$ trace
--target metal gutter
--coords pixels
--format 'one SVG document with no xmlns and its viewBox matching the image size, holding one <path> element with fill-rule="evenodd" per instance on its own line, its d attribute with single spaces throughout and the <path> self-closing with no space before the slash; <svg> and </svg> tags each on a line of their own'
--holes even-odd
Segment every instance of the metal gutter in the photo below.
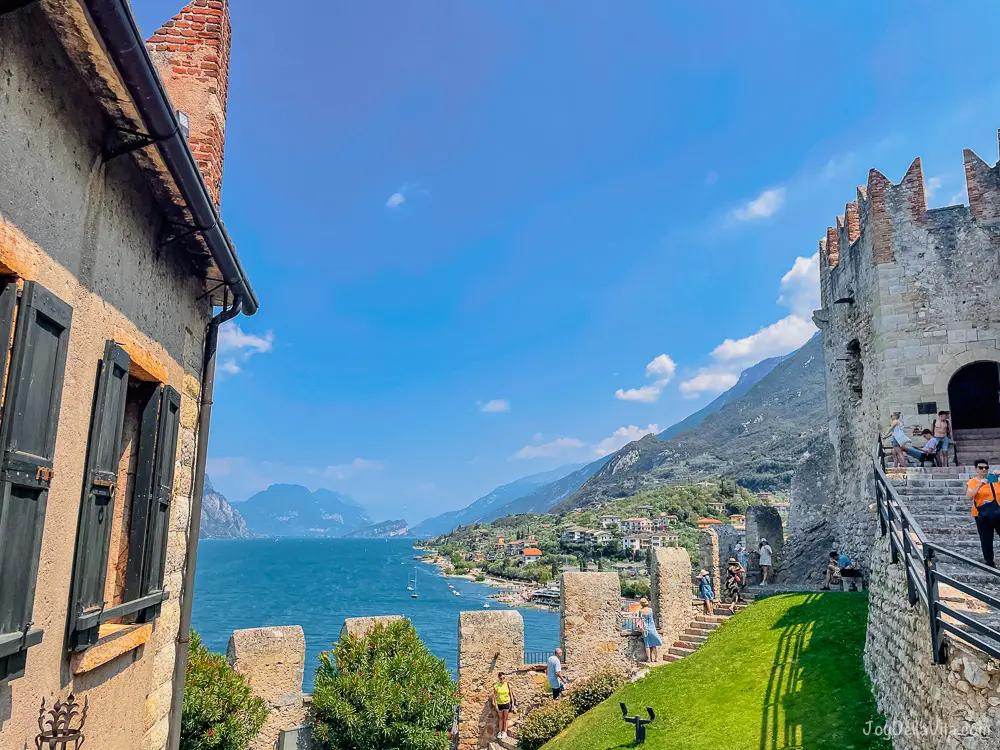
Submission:
<svg viewBox="0 0 1000 750">
<path fill-rule="evenodd" d="M 224 226 L 181 128 L 179 121 L 133 16 L 128 0 L 78 0 L 86 9 L 138 112 L 149 136 L 160 154 L 192 216 L 194 228 L 203 238 L 227 285 L 242 304 L 243 313 L 250 316 L 257 312 L 258 301 Z"/>
</svg>

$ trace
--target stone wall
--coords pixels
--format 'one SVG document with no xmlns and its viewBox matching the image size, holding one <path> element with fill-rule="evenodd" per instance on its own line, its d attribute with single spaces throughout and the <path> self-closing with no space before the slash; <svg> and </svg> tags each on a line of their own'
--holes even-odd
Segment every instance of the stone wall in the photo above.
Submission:
<svg viewBox="0 0 1000 750">
<path fill-rule="evenodd" d="M 689 625 L 692 619 L 692 569 L 690 557 L 686 549 L 680 547 L 654 548 L 650 551 L 651 603 L 656 619 L 658 631 L 663 639 L 665 649 L 669 648 L 674 642 L 679 640 L 682 633 Z"/>
<path fill-rule="evenodd" d="M 744 533 L 736 529 L 730 524 L 722 524 L 709 527 L 699 533 L 699 556 L 701 566 L 710 572 L 717 595 L 722 599 L 726 571 L 729 558 L 734 556 L 735 545 L 744 537 Z"/>
<path fill-rule="evenodd" d="M 777 509 L 770 506 L 752 505 L 747 508 L 746 521 L 746 534 L 748 582 L 752 584 L 759 583 L 762 577 L 762 573 L 759 561 L 759 543 L 761 539 L 766 539 L 773 552 L 772 559 L 772 576 L 781 570 L 785 542 L 783 524 Z"/>
<path fill-rule="evenodd" d="M 269 714 L 263 729 L 247 750 L 271 750 L 275 747 L 280 731 L 302 726 L 306 723 L 308 710 L 302 690 L 305 656 L 305 638 L 301 626 L 278 627 L 235 630 L 228 643 L 227 658 L 235 670 L 246 677 L 254 694 L 265 701 Z M 299 732 L 299 748 L 305 749 L 309 731 Z"/>
<path fill-rule="evenodd" d="M 378 616 L 349 618 L 345 619 L 340 635 L 341 639 L 346 635 L 351 635 L 357 637 L 362 637 L 366 635 L 374 629 L 376 625 L 380 624 L 386 626 L 395 621 L 403 620 L 403 617 L 399 615 L 386 615 L 384 616 Z"/>
<path fill-rule="evenodd" d="M 927 611 L 920 602 L 911 607 L 908 602 L 905 575 L 901 564 L 891 564 L 888 536 L 875 541 L 871 560 L 870 605 L 865 654 L 865 668 L 874 685 L 878 708 L 886 718 L 886 725 L 894 734 L 894 750 L 939 750 L 943 749 L 990 750 L 1000 746 L 1000 670 L 994 661 L 953 641 L 948 641 L 949 657 L 946 665 L 933 665 Z"/>
<path fill-rule="evenodd" d="M 561 640 L 567 666 L 567 676 L 572 679 L 580 679 L 606 669 L 626 669 L 630 666 L 627 640 L 621 633 L 623 618 L 621 607 L 620 582 L 617 573 L 581 573 L 567 572 L 562 575 L 561 593 Z"/>
<path fill-rule="evenodd" d="M 796 465 L 791 488 L 791 504 L 788 520 L 788 536 L 781 568 L 776 579 L 783 583 L 820 583 L 825 573 L 829 552 L 836 547 L 836 519 L 838 507 L 833 501 L 838 497 L 836 467 L 833 447 L 827 435 L 822 435 L 811 443 Z"/>
<path fill-rule="evenodd" d="M 516 610 L 498 611 L 470 611 L 460 613 L 458 629 L 459 737 L 458 748 L 465 750 L 488 747 L 497 733 L 497 715 L 492 706 L 493 687 L 500 671 L 505 673 L 518 702 L 518 710 L 510 715 L 509 732 L 516 737 L 516 727 L 520 719 L 532 708 L 544 702 L 550 694 L 545 674 L 541 667 L 525 666 L 523 662 L 524 650 L 524 628 L 522 615 Z"/>
</svg>

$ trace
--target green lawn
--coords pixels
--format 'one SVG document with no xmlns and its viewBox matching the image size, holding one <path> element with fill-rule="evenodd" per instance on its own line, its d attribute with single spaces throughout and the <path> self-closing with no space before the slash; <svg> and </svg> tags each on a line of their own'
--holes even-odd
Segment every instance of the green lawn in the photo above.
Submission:
<svg viewBox="0 0 1000 750">
<path fill-rule="evenodd" d="M 622 722 L 619 701 L 626 701 L 631 716 L 652 705 L 657 720 L 648 727 L 644 749 L 653 750 L 892 750 L 889 741 L 864 732 L 867 725 L 882 725 L 862 663 L 868 604 L 867 593 L 782 594 L 762 599 L 714 632 L 698 651 L 678 662 L 655 669 L 647 678 L 623 688 L 613 697 L 577 719 L 568 729 L 544 746 L 543 750 L 606 750 L 633 746 L 634 728 Z"/>
</svg>

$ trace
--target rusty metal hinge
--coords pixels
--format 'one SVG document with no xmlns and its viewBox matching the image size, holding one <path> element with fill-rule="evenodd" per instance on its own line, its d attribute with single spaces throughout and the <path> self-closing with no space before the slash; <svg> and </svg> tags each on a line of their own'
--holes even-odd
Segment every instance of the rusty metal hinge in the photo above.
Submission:
<svg viewBox="0 0 1000 750">
<path fill-rule="evenodd" d="M 54 476 L 54 470 L 49 467 L 37 467 L 35 479 L 38 481 L 50 482 Z"/>
</svg>

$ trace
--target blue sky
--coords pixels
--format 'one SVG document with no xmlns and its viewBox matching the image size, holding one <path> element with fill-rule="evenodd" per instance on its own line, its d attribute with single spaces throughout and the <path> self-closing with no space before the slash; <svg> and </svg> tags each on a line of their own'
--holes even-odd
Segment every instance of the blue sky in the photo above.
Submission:
<svg viewBox="0 0 1000 750">
<path fill-rule="evenodd" d="M 1000 103 L 994 48 L 1000 12 L 988 3 L 880 3 L 466 2 L 329 2 L 240 0 L 232 9 L 234 31 L 222 214 L 261 299 L 261 311 L 228 331 L 212 429 L 209 469 L 216 487 L 237 501 L 278 480 L 353 494 L 379 518 L 404 517 L 412 521 L 466 504 L 503 482 L 570 462 L 590 460 L 655 426 L 661 430 L 712 399 L 748 363 L 795 348 L 813 332 L 808 318 L 818 296 L 814 255 L 817 241 L 875 166 L 897 182 L 914 156 L 921 156 L 932 207 L 965 201 L 961 149 L 968 146 L 995 163 Z M 147 35 L 178 9 L 172 0 L 147 0 L 136 11 Z"/>
</svg>

